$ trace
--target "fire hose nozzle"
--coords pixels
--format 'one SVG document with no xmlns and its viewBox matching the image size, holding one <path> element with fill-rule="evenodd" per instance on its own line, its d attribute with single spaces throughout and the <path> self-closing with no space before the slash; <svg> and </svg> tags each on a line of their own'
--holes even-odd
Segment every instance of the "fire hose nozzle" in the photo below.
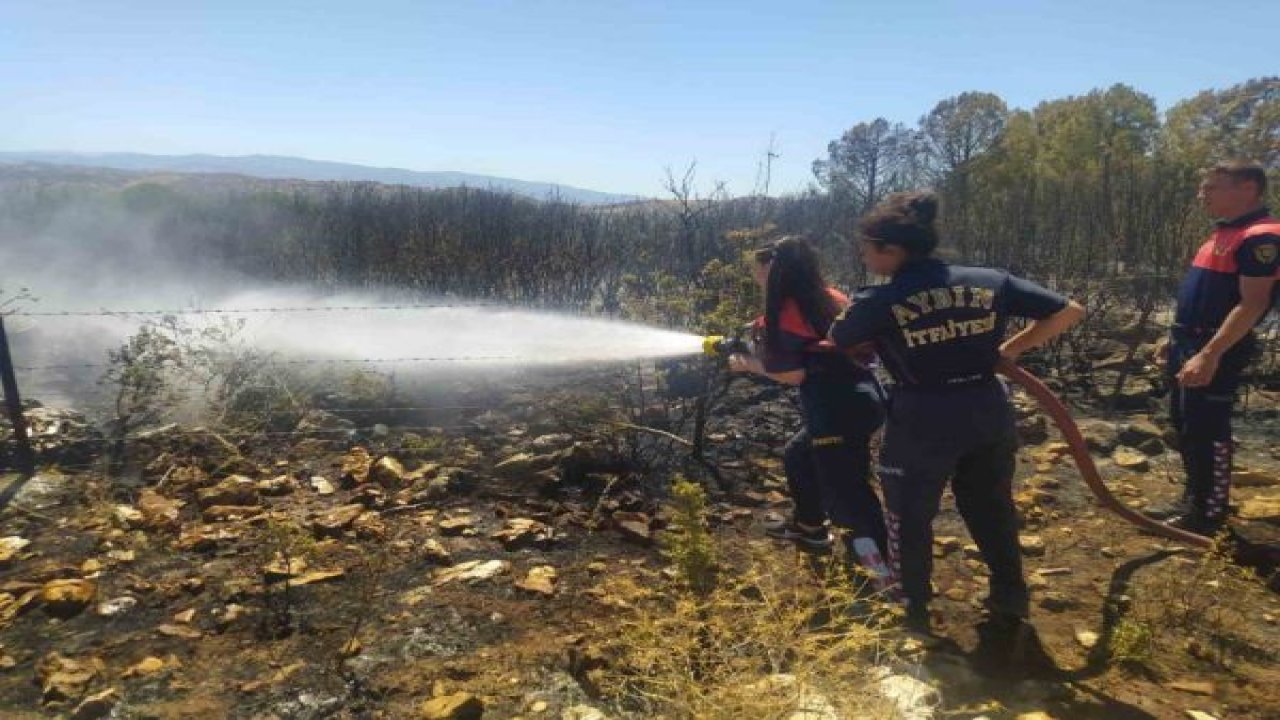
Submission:
<svg viewBox="0 0 1280 720">
<path fill-rule="evenodd" d="M 704 338 L 702 342 L 702 347 L 704 354 L 710 357 L 725 356 L 737 353 L 747 354 L 752 350 L 745 340 L 735 337 L 729 337 L 718 335 L 711 335 Z"/>
</svg>

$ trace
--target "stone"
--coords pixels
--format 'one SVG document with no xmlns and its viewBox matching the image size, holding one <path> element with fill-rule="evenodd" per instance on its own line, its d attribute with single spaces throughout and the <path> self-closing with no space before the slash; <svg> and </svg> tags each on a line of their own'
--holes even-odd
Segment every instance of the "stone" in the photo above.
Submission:
<svg viewBox="0 0 1280 720">
<path fill-rule="evenodd" d="M 291 494 L 296 488 L 296 484 L 292 477 L 288 475 L 280 475 L 275 477 L 257 482 L 256 488 L 260 495 L 270 497 L 279 497 Z"/>
<path fill-rule="evenodd" d="M 1089 450 L 1099 454 L 1110 454 L 1119 445 L 1119 432 L 1113 424 L 1102 420 L 1080 420 L 1079 425 Z"/>
<path fill-rule="evenodd" d="M 527 478 L 541 471 L 554 467 L 558 462 L 560 457 L 556 454 L 536 455 L 528 453 L 520 453 L 502 461 L 493 467 L 493 473 L 497 476 L 505 479 L 518 480 Z"/>
<path fill-rule="evenodd" d="M 102 617 L 117 617 L 125 614 L 138 606 L 139 602 L 135 597 L 125 595 L 104 601 L 98 604 L 95 610 L 96 614 Z"/>
<path fill-rule="evenodd" d="M 365 506 L 358 504 L 351 504 L 334 508 L 312 522 L 312 530 L 318 537 L 337 537 L 342 535 L 344 531 L 351 527 L 360 516 L 366 512 Z"/>
<path fill-rule="evenodd" d="M 378 512 L 368 511 L 357 517 L 351 527 L 358 539 L 379 541 L 385 539 L 388 531 L 385 523 Z"/>
<path fill-rule="evenodd" d="M 534 450 L 544 452 L 562 450 L 567 448 L 573 445 L 574 440 L 572 435 L 565 433 L 555 433 L 539 436 L 530 442 L 529 447 Z"/>
<path fill-rule="evenodd" d="M 331 496 L 337 491 L 332 482 L 321 476 L 313 476 L 309 478 L 308 484 L 319 496 Z"/>
<path fill-rule="evenodd" d="M 931 720 L 934 716 L 934 709 L 942 704 L 939 691 L 926 682 L 910 675 L 885 673 L 877 682 L 879 694 L 896 706 L 897 717 L 903 720 Z"/>
<path fill-rule="evenodd" d="M 80 579 L 61 579 L 49 581 L 41 588 L 40 598 L 46 612 L 54 617 L 67 618 L 77 615 L 92 601 L 96 593 L 96 585 L 92 581 Z"/>
<path fill-rule="evenodd" d="M 240 534 L 228 528 L 220 528 L 205 525 L 195 528 L 189 531 L 184 531 L 177 541 L 176 546 L 179 550 L 194 552 L 206 552 L 214 550 L 219 546 L 239 539 Z"/>
<path fill-rule="evenodd" d="M 1148 456 L 1157 456 L 1165 453 L 1165 443 L 1159 438 L 1151 438 L 1135 445 L 1139 451 Z"/>
<path fill-rule="evenodd" d="M 205 508 L 213 506 L 255 506 L 261 503 L 256 483 L 250 478 L 240 475 L 233 475 L 226 478 L 213 487 L 197 491 L 197 499 L 200 506 Z"/>
<path fill-rule="evenodd" d="M 476 583 L 489 580 L 509 571 L 510 564 L 505 561 L 495 559 L 486 561 L 476 560 L 466 562 L 447 568 L 443 568 L 437 571 L 433 583 L 438 586 L 454 582 Z"/>
<path fill-rule="evenodd" d="M 961 549 L 964 545 L 963 541 L 959 537 L 953 536 L 935 536 L 933 544 L 933 553 L 936 558 L 940 558 L 945 557 Z"/>
<path fill-rule="evenodd" d="M 259 506 L 242 506 L 214 505 L 204 509 L 201 514 L 201 519 L 207 523 L 230 522 L 242 520 L 255 517 L 264 513 L 264 509 Z"/>
<path fill-rule="evenodd" d="M 1273 521 L 1280 520 L 1280 495 L 1271 495 L 1269 496 L 1259 496 L 1242 501 L 1239 508 L 1239 515 L 1242 519 L 1251 520 L 1262 520 Z"/>
<path fill-rule="evenodd" d="M 423 558 L 430 564 L 447 566 L 453 563 L 452 554 L 438 539 L 430 538 L 423 542 L 421 550 Z"/>
<path fill-rule="evenodd" d="M 39 600 L 40 590 L 36 588 L 21 590 L 13 587 L 13 592 L 19 592 L 20 596 L 9 592 L 0 592 L 0 628 L 6 627 L 20 614 L 28 609 Z"/>
<path fill-rule="evenodd" d="M 199 630 L 186 625 L 174 624 L 162 624 L 155 629 L 157 633 L 164 636 L 192 640 L 203 638 L 203 633 Z"/>
<path fill-rule="evenodd" d="M 1040 711 L 1036 711 L 1032 712 L 1022 713 L 1016 716 L 1015 720 L 1055 720 L 1055 718 L 1046 712 Z"/>
<path fill-rule="evenodd" d="M 156 530 L 169 531 L 177 530 L 180 526 L 180 510 L 185 503 L 181 501 L 170 499 L 149 488 L 145 488 L 140 492 L 136 506 L 143 516 L 145 527 Z"/>
<path fill-rule="evenodd" d="M 1087 649 L 1091 649 L 1096 646 L 1099 639 L 1098 633 L 1090 630 L 1077 630 L 1074 634 L 1077 642 L 1083 647 Z"/>
<path fill-rule="evenodd" d="M 31 541 L 19 536 L 7 536 L 0 539 L 0 565 L 7 564 L 22 551 L 30 545 Z"/>
<path fill-rule="evenodd" d="M 1124 426 L 1119 433 L 1118 439 L 1121 444 L 1133 447 L 1138 447 L 1143 443 L 1150 440 L 1162 440 L 1164 432 L 1161 428 L 1148 419 L 1139 419 Z"/>
<path fill-rule="evenodd" d="M 957 585 L 949 588 L 943 593 L 944 597 L 955 602 L 965 602 L 969 597 L 969 593 L 962 587 Z"/>
<path fill-rule="evenodd" d="M 441 533 L 446 536 L 458 536 L 474 533 L 474 522 L 470 516 L 463 515 L 456 517 L 443 519 L 438 524 Z"/>
<path fill-rule="evenodd" d="M 433 698 L 423 703 L 421 707 L 421 717 L 425 720 L 479 720 L 483 717 L 484 709 L 484 704 L 480 699 L 469 693 L 460 692 Z"/>
<path fill-rule="evenodd" d="M 69 701 L 82 698 L 88 687 L 101 673 L 101 663 L 96 659 L 80 660 L 69 658 L 54 652 L 43 657 L 35 666 L 36 680 L 41 689 L 44 702 Z"/>
<path fill-rule="evenodd" d="M 153 656 L 149 656 L 126 669 L 122 676 L 124 678 L 143 677 L 156 674 L 166 669 L 169 665 L 166 661 L 158 657 Z"/>
<path fill-rule="evenodd" d="M 1023 554 L 1032 557 L 1039 557 L 1044 555 L 1046 550 L 1046 544 L 1042 536 L 1035 535 L 1022 535 L 1019 539 L 1020 547 Z"/>
<path fill-rule="evenodd" d="M 1257 469 L 1240 469 L 1232 472 L 1232 484 L 1237 487 L 1268 487 L 1280 485 L 1280 473 L 1270 473 Z"/>
<path fill-rule="evenodd" d="M 1024 446 L 1039 445 L 1049 439 L 1049 425 L 1046 416 L 1037 413 L 1020 420 L 1017 425 L 1020 441 Z"/>
<path fill-rule="evenodd" d="M 1163 684 L 1168 689 L 1197 695 L 1208 696 L 1213 696 L 1216 691 L 1216 687 L 1212 682 L 1198 681 L 1172 681 Z"/>
<path fill-rule="evenodd" d="M 302 557 L 291 557 L 287 563 L 278 552 L 271 561 L 261 568 L 263 579 L 268 583 L 279 582 L 302 574 L 308 567 L 306 559 Z"/>
<path fill-rule="evenodd" d="M 631 512 L 614 512 L 612 519 L 615 526 L 625 539 L 639 544 L 646 545 L 651 543 L 653 539 L 651 527 L 651 519 L 643 513 Z"/>
<path fill-rule="evenodd" d="M 293 579 L 288 580 L 286 584 L 290 587 L 296 587 L 329 582 L 345 578 L 345 571 L 340 569 L 335 570 L 318 570 L 306 573 Z"/>
<path fill-rule="evenodd" d="M 784 720 L 840 720 L 842 716 L 827 697 L 792 674 L 775 674 L 742 688 L 745 694 L 757 696 L 771 696 L 790 706 L 782 708 L 778 716 Z"/>
<path fill-rule="evenodd" d="M 1189 709 L 1185 711 L 1190 720 L 1220 720 L 1215 716 L 1206 712 Z"/>
<path fill-rule="evenodd" d="M 99 720 L 110 715 L 120 699 L 118 691 L 114 688 L 109 688 L 101 692 L 90 696 L 84 700 L 72 711 L 69 720 Z"/>
<path fill-rule="evenodd" d="M 555 567 L 543 565 L 531 568 L 524 579 L 516 582 L 515 586 L 519 589 L 529 592 L 549 597 L 555 594 L 555 589 L 558 576 Z"/>
<path fill-rule="evenodd" d="M 130 505 L 116 505 L 112 510 L 112 520 L 118 527 L 128 530 L 143 527 L 145 523 L 145 517 L 141 511 Z M 1 556 L 0 560 L 4 560 Z"/>
<path fill-rule="evenodd" d="M 502 543 L 505 550 L 512 551 L 528 547 L 545 547 L 551 544 L 555 537 L 554 530 L 547 525 L 536 520 L 525 518 L 514 518 L 508 520 L 503 529 L 494 533 L 490 537 Z"/>
<path fill-rule="evenodd" d="M 1131 448 L 1121 447 L 1115 450 L 1112 455 L 1112 459 L 1116 466 L 1128 471 L 1140 473 L 1149 470 L 1150 466 L 1148 458 L 1143 454 Z"/>
<path fill-rule="evenodd" d="M 1080 607 L 1079 601 L 1063 593 L 1055 591 L 1046 591 L 1039 602 L 1040 607 L 1050 612 L 1062 612 Z"/>
<path fill-rule="evenodd" d="M 359 485 L 368 481 L 373 462 L 372 458 L 365 448 L 356 446 L 343 459 L 340 470 L 341 482 L 347 486 Z"/>
<path fill-rule="evenodd" d="M 390 456 L 382 456 L 371 468 L 368 474 L 368 479 L 390 490 L 400 489 L 405 483 L 406 470 L 396 458 Z"/>
</svg>

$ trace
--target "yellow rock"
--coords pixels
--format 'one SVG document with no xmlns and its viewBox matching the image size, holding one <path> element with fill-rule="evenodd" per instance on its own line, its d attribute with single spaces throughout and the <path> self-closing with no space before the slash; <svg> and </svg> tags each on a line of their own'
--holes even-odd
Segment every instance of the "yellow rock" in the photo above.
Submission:
<svg viewBox="0 0 1280 720">
<path fill-rule="evenodd" d="M 1239 513 L 1240 517 L 1244 519 L 1260 520 L 1280 518 L 1280 495 L 1261 496 L 1246 500 L 1241 503 Z"/>
<path fill-rule="evenodd" d="M 7 563 L 13 559 L 17 554 L 31 544 L 31 541 L 18 536 L 7 536 L 0 539 L 0 565 Z"/>
<path fill-rule="evenodd" d="M 134 665 L 126 669 L 123 674 L 124 678 L 140 677 L 154 674 L 163 671 L 168 665 L 163 659 L 152 656 L 148 656 Z"/>
<path fill-rule="evenodd" d="M 555 568 L 551 566 L 539 566 L 531 568 L 524 579 L 515 583 L 516 587 L 525 591 L 546 596 L 554 595 L 556 582 L 558 577 Z"/>
<path fill-rule="evenodd" d="M 1256 469 L 1241 469 L 1232 473 L 1232 484 L 1238 487 L 1266 487 L 1280 485 L 1280 473 L 1269 473 Z"/>
<path fill-rule="evenodd" d="M 51 581 L 45 584 L 41 591 L 40 597 L 46 612 L 57 617 L 71 617 L 82 611 L 92 600 L 96 593 L 96 586 L 92 581 L 80 579 L 61 579 Z"/>
<path fill-rule="evenodd" d="M 461 692 L 433 698 L 423 703 L 421 707 L 421 717 L 425 720 L 478 720 L 483 717 L 484 705 L 480 699 L 468 693 Z"/>
</svg>

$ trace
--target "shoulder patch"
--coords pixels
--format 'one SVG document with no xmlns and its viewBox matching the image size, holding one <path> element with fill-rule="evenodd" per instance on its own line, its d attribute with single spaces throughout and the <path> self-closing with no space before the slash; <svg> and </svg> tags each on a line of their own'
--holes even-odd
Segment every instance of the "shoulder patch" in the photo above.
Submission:
<svg viewBox="0 0 1280 720">
<path fill-rule="evenodd" d="M 1275 261 L 1280 253 L 1280 248 L 1276 242 L 1264 242 L 1256 245 L 1253 250 L 1254 257 L 1259 262 L 1265 264 L 1269 264 Z"/>
</svg>

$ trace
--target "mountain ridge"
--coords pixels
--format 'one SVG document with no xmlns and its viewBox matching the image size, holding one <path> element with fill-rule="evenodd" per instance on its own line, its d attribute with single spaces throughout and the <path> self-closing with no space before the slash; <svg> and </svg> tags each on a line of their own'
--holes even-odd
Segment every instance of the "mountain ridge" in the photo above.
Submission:
<svg viewBox="0 0 1280 720">
<path fill-rule="evenodd" d="M 260 155 L 227 156 L 210 154 L 167 155 L 126 152 L 17 151 L 0 151 L 0 164 L 36 163 L 63 166 L 93 167 L 120 170 L 153 171 L 199 174 L 234 174 L 265 179 L 323 181 L 363 181 L 428 188 L 442 188 L 464 186 L 506 191 L 540 200 L 554 198 L 592 205 L 625 203 L 646 199 L 639 196 L 598 191 L 549 182 L 533 181 L 453 171 L 422 171 L 390 167 L 379 167 L 278 155 Z"/>
</svg>

